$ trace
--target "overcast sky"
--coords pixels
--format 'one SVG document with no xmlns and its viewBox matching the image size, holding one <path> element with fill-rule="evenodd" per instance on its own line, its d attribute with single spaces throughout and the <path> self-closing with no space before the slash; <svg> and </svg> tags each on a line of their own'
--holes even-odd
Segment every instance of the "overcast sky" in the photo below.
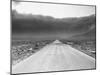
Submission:
<svg viewBox="0 0 100 75">
<path fill-rule="evenodd" d="M 72 17 L 79 17 L 86 16 L 90 15 L 95 14 L 95 7 L 93 6 L 85 6 L 71 5 L 55 4 L 41 3 L 27 2 L 20 2 L 18 3 L 12 2 L 12 9 L 17 11 L 18 13 L 25 14 L 41 15 L 47 16 L 51 16 L 57 18 Z"/>
</svg>

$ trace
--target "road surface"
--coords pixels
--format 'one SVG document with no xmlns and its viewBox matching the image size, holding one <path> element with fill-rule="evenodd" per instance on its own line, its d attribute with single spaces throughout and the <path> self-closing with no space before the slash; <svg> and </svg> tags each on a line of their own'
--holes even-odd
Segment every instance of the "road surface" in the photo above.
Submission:
<svg viewBox="0 0 100 75">
<path fill-rule="evenodd" d="M 55 71 L 70 70 L 86 69 L 91 69 L 95 68 L 95 59 L 77 50 L 73 48 L 69 45 L 63 44 L 58 40 L 57 40 L 52 43 L 48 45 L 47 45 L 39 51 L 28 58 L 19 63 L 12 67 L 12 72 L 13 74 L 20 73 L 25 73 L 40 72 Z"/>
</svg>

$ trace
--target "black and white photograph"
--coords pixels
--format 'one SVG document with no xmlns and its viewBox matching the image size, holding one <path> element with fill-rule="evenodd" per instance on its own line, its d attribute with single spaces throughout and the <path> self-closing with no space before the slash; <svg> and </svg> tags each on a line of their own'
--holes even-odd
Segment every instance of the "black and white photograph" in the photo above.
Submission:
<svg viewBox="0 0 100 75">
<path fill-rule="evenodd" d="M 96 68 L 96 6 L 94 5 L 69 4 L 65 3 L 54 3 L 46 2 L 30 1 L 26 1 L 28 0 L 22 1 L 12 0 L 11 3 L 11 54 L 11 74 L 26 74 L 43 73 L 48 72 L 46 73 L 53 72 L 61 72 L 87 70 L 95 70 Z"/>
</svg>

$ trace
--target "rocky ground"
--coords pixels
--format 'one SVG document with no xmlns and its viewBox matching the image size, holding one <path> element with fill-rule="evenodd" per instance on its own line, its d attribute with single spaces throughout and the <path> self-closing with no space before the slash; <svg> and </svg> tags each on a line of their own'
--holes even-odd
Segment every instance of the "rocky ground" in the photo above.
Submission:
<svg viewBox="0 0 100 75">
<path fill-rule="evenodd" d="M 12 42 L 11 53 L 12 65 L 14 65 L 25 59 L 38 51 L 42 48 L 47 44 L 51 42 L 51 40 L 39 41 L 34 41 L 36 42 L 32 41 L 28 40 L 29 41 L 14 41 Z"/>
<path fill-rule="evenodd" d="M 74 41 L 70 41 L 64 40 L 63 42 L 66 44 L 68 44 L 72 46 L 73 48 L 77 48 L 76 49 L 81 51 L 87 54 L 88 55 L 94 57 L 92 58 L 96 58 L 96 41 L 92 40 L 91 41 L 89 40 Z"/>
</svg>

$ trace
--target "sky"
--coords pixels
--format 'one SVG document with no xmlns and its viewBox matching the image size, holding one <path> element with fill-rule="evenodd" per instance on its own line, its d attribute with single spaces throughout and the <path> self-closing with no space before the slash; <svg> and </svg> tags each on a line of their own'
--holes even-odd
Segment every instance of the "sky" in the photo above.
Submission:
<svg viewBox="0 0 100 75">
<path fill-rule="evenodd" d="M 17 3 L 13 1 L 12 4 L 12 10 L 16 10 L 19 14 L 27 14 L 40 15 L 47 16 L 51 16 L 55 18 L 59 18 L 72 17 L 77 17 L 88 16 L 94 14 L 95 14 L 95 7 L 93 6 L 85 6 L 71 5 L 55 4 L 41 3 L 27 2 L 19 2 Z"/>
</svg>

